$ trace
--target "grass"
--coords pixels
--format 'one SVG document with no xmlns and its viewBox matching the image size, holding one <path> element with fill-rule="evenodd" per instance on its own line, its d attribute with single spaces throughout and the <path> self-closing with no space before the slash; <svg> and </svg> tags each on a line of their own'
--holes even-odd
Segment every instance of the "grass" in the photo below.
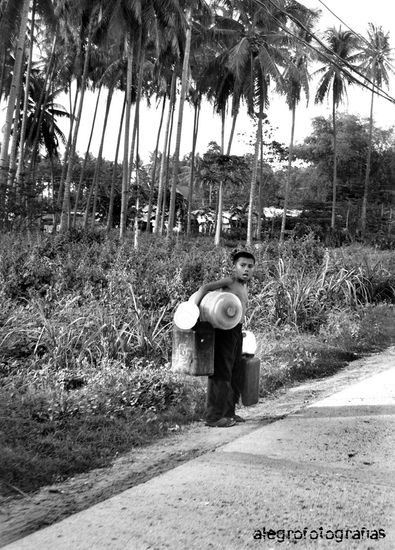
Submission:
<svg viewBox="0 0 395 550">
<path fill-rule="evenodd" d="M 170 366 L 172 315 L 177 304 L 187 298 L 203 282 L 224 276 L 229 270 L 229 248 L 212 248 L 211 240 L 197 239 L 191 243 L 180 239 L 174 244 L 147 238 L 136 253 L 128 241 L 122 244 L 101 234 L 77 235 L 52 237 L 8 235 L 0 240 L 0 407 L 8 413 L 0 417 L 0 476 L 4 481 L 3 490 L 12 485 L 23 491 L 30 491 L 73 474 L 110 463 L 116 455 L 161 436 L 181 424 L 202 418 L 205 400 L 205 379 L 185 378 L 172 372 Z M 383 348 L 393 343 L 395 319 L 395 269 L 392 256 L 374 249 L 351 248 L 328 251 L 312 238 L 308 237 L 298 241 L 289 241 L 280 247 L 274 242 L 264 243 L 254 249 L 258 260 L 255 280 L 251 283 L 248 326 L 258 337 L 262 379 L 262 396 L 296 380 L 331 374 L 356 355 Z"/>
</svg>

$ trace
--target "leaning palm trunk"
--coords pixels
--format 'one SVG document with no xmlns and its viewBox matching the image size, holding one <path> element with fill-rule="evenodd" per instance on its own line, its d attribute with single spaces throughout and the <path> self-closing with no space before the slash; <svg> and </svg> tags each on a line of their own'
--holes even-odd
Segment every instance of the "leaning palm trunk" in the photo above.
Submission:
<svg viewBox="0 0 395 550">
<path fill-rule="evenodd" d="M 248 209 L 247 232 L 247 237 L 246 242 L 247 246 L 252 246 L 253 229 L 253 211 L 255 196 L 257 175 L 258 169 L 258 163 L 260 147 L 260 143 L 262 132 L 263 106 L 263 96 L 261 92 L 259 109 L 259 113 L 258 126 L 256 136 L 254 159 L 251 181 L 250 190 L 249 205 Z"/>
<path fill-rule="evenodd" d="M 94 199 L 92 213 L 92 222 L 94 225 L 97 205 L 97 199 L 101 166 L 102 162 L 102 157 L 104 142 L 107 126 L 109 113 L 111 105 L 113 94 L 114 89 L 112 86 L 108 91 L 108 93 L 105 114 L 102 131 L 101 139 L 99 147 L 98 156 L 96 162 L 94 175 L 92 184 L 88 195 L 85 212 L 84 221 L 84 230 L 88 227 L 89 214 L 92 195 L 94 193 Z"/>
<path fill-rule="evenodd" d="M 133 46 L 128 41 L 126 45 L 127 57 L 127 82 L 125 94 L 126 94 L 126 107 L 125 120 L 124 143 L 123 168 L 122 177 L 121 203 L 120 226 L 120 238 L 121 240 L 125 239 L 127 218 L 129 191 L 129 151 L 130 129 L 131 107 L 132 74 L 133 50 Z"/>
<path fill-rule="evenodd" d="M 68 162 L 66 179 L 65 181 L 60 226 L 60 231 L 64 232 L 68 230 L 70 226 L 70 193 L 71 183 L 74 165 L 74 159 L 81 118 L 88 73 L 91 44 L 91 23 L 90 21 L 88 39 L 85 55 L 84 65 L 81 86 L 80 98 L 77 116 L 75 123 L 73 135 Z"/>
<path fill-rule="evenodd" d="M 165 174 L 163 186 L 162 209 L 160 221 L 159 235 L 163 235 L 165 224 L 166 212 L 168 200 L 167 202 L 168 187 L 170 174 L 170 155 L 173 133 L 173 128 L 175 108 L 175 102 L 171 117 L 170 132 L 167 147 L 167 152 L 165 156 Z"/>
<path fill-rule="evenodd" d="M 30 85 L 33 56 L 34 29 L 35 21 L 36 0 L 33 0 L 31 23 L 30 43 L 29 47 L 27 67 L 26 72 L 25 87 L 23 109 L 20 136 L 20 141 L 19 154 L 15 177 L 16 185 L 16 194 L 20 193 L 21 183 L 21 179 L 24 168 L 25 146 L 26 131 L 28 114 L 28 109 Z"/>
<path fill-rule="evenodd" d="M 5 77 L 6 61 L 6 52 L 3 48 L 1 52 L 0 50 L 0 101 L 1 101 L 3 94 L 3 85 Z"/>
<path fill-rule="evenodd" d="M 69 92 L 70 104 L 70 110 L 71 114 L 70 121 L 69 133 L 63 158 L 63 165 L 58 188 L 57 193 L 56 202 L 54 198 L 53 203 L 55 207 L 54 212 L 54 218 L 53 233 L 55 233 L 57 229 L 59 221 L 60 214 L 59 213 L 62 203 L 64 185 L 66 177 L 68 164 L 68 160 L 70 152 L 73 135 L 73 131 L 76 111 L 79 93 L 79 89 L 77 86 L 74 100 L 73 107 L 71 107 L 71 83 L 70 86 Z"/>
<path fill-rule="evenodd" d="M 159 142 L 162 129 L 163 122 L 166 102 L 166 94 L 164 94 L 163 99 L 161 115 L 160 122 L 157 134 L 157 138 L 155 150 L 154 155 L 154 160 L 152 172 L 151 183 L 149 194 L 148 206 L 147 215 L 147 225 L 146 229 L 147 233 L 151 233 L 151 225 L 152 205 L 154 190 L 157 164 L 158 156 Z"/>
<path fill-rule="evenodd" d="M 372 144 L 373 122 L 373 114 L 374 94 L 374 90 L 372 90 L 371 101 L 370 113 L 369 126 L 369 138 L 367 158 L 366 167 L 365 179 L 364 184 L 364 190 L 362 203 L 361 222 L 361 236 L 365 237 L 366 230 L 367 212 L 368 194 L 370 173 L 371 161 Z"/>
<path fill-rule="evenodd" d="M 173 171 L 169 210 L 169 216 L 167 232 L 167 238 L 169 238 L 172 233 L 174 225 L 175 215 L 176 189 L 178 178 L 181 137 L 183 117 L 187 89 L 188 85 L 189 63 L 191 44 L 192 27 L 191 16 L 191 9 L 189 8 L 186 15 L 187 30 L 186 37 L 186 42 L 184 54 L 182 74 L 181 85 L 181 90 L 179 108 L 176 141 L 174 156 Z"/>
<path fill-rule="evenodd" d="M 169 107 L 164 139 L 163 148 L 160 167 L 158 187 L 157 207 L 156 211 L 154 233 L 159 234 L 160 233 L 161 219 L 162 200 L 164 192 L 164 178 L 166 163 L 166 154 L 169 140 L 171 124 L 172 124 L 172 113 L 174 112 L 174 108 L 176 96 L 176 69 L 174 69 L 171 82 Z"/>
<path fill-rule="evenodd" d="M 126 102 L 126 98 L 124 99 L 119 128 L 116 149 L 111 182 L 110 195 L 107 223 L 106 231 L 109 232 L 113 225 L 113 216 L 114 204 L 115 186 L 117 173 L 118 163 L 118 158 L 121 138 Z"/>
<path fill-rule="evenodd" d="M 81 192 L 82 186 L 84 179 L 86 167 L 89 156 L 91 143 L 95 126 L 98 108 L 100 98 L 102 89 L 102 85 L 100 85 L 96 101 L 95 109 L 92 122 L 90 134 L 84 159 L 83 164 L 81 170 L 79 182 L 76 193 L 75 200 L 73 220 L 73 228 L 76 224 L 77 213 L 79 204 L 79 199 Z"/>
<path fill-rule="evenodd" d="M 4 209 L 4 202 L 6 195 L 8 164 L 8 151 L 13 118 L 17 88 L 20 79 L 22 68 L 26 31 L 28 23 L 28 17 L 30 4 L 30 0 L 24 0 L 21 15 L 14 65 L 13 73 L 7 107 L 5 121 L 3 128 L 3 138 L 0 159 L 0 200 L 1 208 Z M 2 221 L 5 221 L 5 210 L 1 214 Z"/>
<path fill-rule="evenodd" d="M 139 162 L 139 114 L 137 110 L 136 114 L 137 120 L 136 135 L 137 133 L 136 142 L 136 196 L 135 209 L 134 232 L 134 249 L 138 251 L 139 238 L 138 240 L 139 230 L 139 209 L 140 189 L 140 185 Z"/>
<path fill-rule="evenodd" d="M 9 166 L 7 186 L 8 189 L 13 198 L 16 198 L 15 193 L 14 185 L 15 181 L 15 176 L 17 164 L 17 159 L 18 145 L 20 134 L 20 125 L 19 125 L 21 110 L 21 101 L 23 85 L 23 71 L 21 71 L 21 79 L 18 86 L 16 97 L 14 120 L 11 144 L 11 148 L 9 158 Z"/>
<path fill-rule="evenodd" d="M 280 242 L 281 244 L 284 240 L 286 221 L 287 212 L 289 197 L 291 178 L 292 162 L 294 142 L 295 120 L 295 116 L 296 108 L 294 103 L 292 106 L 292 115 L 291 134 L 289 150 L 288 155 L 288 168 L 286 181 L 285 186 L 284 200 L 283 209 L 282 221 L 280 235 Z"/>
</svg>

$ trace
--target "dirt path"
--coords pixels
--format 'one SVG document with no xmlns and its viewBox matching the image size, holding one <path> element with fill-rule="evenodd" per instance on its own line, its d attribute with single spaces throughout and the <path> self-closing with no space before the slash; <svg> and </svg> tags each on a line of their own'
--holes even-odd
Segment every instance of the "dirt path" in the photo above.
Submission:
<svg viewBox="0 0 395 550">
<path fill-rule="evenodd" d="M 96 470 L 76 476 L 62 483 L 43 488 L 35 494 L 0 500 L 0 546 L 4 545 L 77 512 L 89 507 L 129 488 L 142 483 L 182 463 L 234 440 L 242 435 L 246 435 L 259 427 L 306 407 L 313 401 L 331 394 L 344 388 L 354 381 L 365 378 L 388 368 L 393 364 L 395 347 L 384 352 L 352 362 L 335 375 L 328 378 L 305 382 L 277 392 L 253 407 L 245 408 L 241 413 L 247 418 L 247 422 L 227 430 L 222 430 L 207 428 L 201 423 L 194 423 L 149 446 L 134 450 L 116 459 L 111 467 Z"/>
</svg>

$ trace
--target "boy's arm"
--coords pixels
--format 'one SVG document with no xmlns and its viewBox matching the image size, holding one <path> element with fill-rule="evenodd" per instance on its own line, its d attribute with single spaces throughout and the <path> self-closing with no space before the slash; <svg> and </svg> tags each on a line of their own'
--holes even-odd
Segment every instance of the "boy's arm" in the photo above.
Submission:
<svg viewBox="0 0 395 550">
<path fill-rule="evenodd" d="M 192 295 L 189 300 L 190 301 L 198 306 L 205 295 L 209 292 L 223 288 L 229 286 L 234 280 L 230 278 L 225 278 L 218 281 L 214 281 L 201 286 L 199 290 Z"/>
</svg>

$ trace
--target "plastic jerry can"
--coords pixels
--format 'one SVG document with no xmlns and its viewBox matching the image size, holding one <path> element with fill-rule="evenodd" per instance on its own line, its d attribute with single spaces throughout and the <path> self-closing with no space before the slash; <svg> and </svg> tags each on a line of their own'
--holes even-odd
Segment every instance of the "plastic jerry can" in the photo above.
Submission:
<svg viewBox="0 0 395 550">
<path fill-rule="evenodd" d="M 195 376 L 207 376 L 214 373 L 214 342 L 215 332 L 213 328 L 209 323 L 199 321 L 191 330 L 180 330 L 175 324 L 173 328 L 172 357 L 172 371 Z"/>
<path fill-rule="evenodd" d="M 260 364 L 259 358 L 248 355 L 242 355 L 243 377 L 243 385 L 241 393 L 241 398 L 243 406 L 249 406 L 258 403 L 259 399 Z"/>
<path fill-rule="evenodd" d="M 225 330 L 233 329 L 241 320 L 242 316 L 242 305 L 240 299 L 235 295 L 233 293 L 221 291 L 210 291 L 202 299 L 199 306 L 200 312 L 200 320 L 209 322 L 213 327 Z"/>
</svg>

